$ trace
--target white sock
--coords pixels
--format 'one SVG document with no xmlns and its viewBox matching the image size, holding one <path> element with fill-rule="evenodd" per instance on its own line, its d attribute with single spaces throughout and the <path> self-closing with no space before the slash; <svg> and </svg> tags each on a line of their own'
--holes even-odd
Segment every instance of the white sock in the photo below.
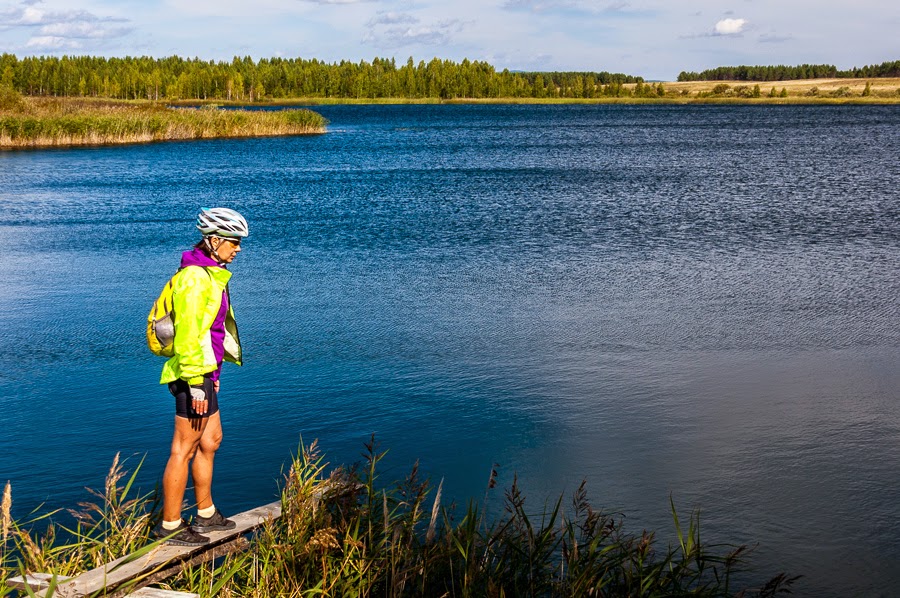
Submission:
<svg viewBox="0 0 900 598">
<path fill-rule="evenodd" d="M 198 509 L 197 513 L 199 517 L 206 518 L 212 517 L 216 513 L 216 508 L 214 504 L 209 507 L 204 509 Z"/>
<path fill-rule="evenodd" d="M 162 521 L 162 529 L 169 531 L 173 531 L 179 527 L 182 523 L 181 519 L 173 521 Z"/>
</svg>

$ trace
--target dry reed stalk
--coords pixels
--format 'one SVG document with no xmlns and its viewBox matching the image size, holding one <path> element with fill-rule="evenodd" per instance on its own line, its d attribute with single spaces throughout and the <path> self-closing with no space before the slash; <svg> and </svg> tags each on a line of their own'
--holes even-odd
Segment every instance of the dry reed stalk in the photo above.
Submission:
<svg viewBox="0 0 900 598">
<path fill-rule="evenodd" d="M 387 538 L 389 534 L 389 515 L 387 499 L 386 490 L 382 490 L 383 500 L 383 525 L 384 537 Z"/>
<path fill-rule="evenodd" d="M 442 493 L 443 477 L 437 489 L 431 514 L 431 518 L 426 535 L 426 543 L 430 545 L 433 541 L 435 535 L 437 519 L 440 508 L 441 495 Z"/>
<path fill-rule="evenodd" d="M 9 481 L 7 481 L 0 504 L 0 532 L 2 532 L 2 543 L 0 543 L 0 547 L 5 546 L 8 536 L 9 528 L 11 524 L 11 506 L 12 502 L 11 495 L 11 485 Z"/>
<path fill-rule="evenodd" d="M 115 502 L 115 497 L 117 489 L 117 484 L 124 474 L 119 471 L 120 452 L 117 452 L 114 458 L 113 462 L 105 480 L 105 497 L 108 501 Z"/>
</svg>

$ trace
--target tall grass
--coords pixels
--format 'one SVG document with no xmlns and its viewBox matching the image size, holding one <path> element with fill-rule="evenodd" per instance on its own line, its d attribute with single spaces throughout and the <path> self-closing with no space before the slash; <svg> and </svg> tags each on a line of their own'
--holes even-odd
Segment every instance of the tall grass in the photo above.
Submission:
<svg viewBox="0 0 900 598">
<path fill-rule="evenodd" d="M 57 510 L 41 513 L 34 511 L 22 521 L 14 521 L 9 513 L 12 501 L 10 484 L 7 484 L 2 504 L 2 543 L 0 547 L 0 596 L 5 596 L 11 591 L 8 583 L 9 577 L 27 573 L 48 573 L 60 576 L 73 576 L 139 550 L 149 542 L 150 531 L 158 518 L 159 503 L 157 493 L 135 494 L 134 482 L 143 460 L 137 464 L 134 472 L 128 478 L 117 453 L 107 476 L 102 491 L 90 490 L 96 501 L 79 503 L 78 508 L 67 511 L 72 524 L 64 525 L 58 522 L 64 511 Z"/>
<path fill-rule="evenodd" d="M 780 574 L 751 588 L 734 588 L 734 574 L 747 564 L 747 548 L 702 544 L 697 511 L 684 523 L 671 503 L 676 543 L 662 547 L 651 532 L 632 534 L 625 530 L 622 518 L 596 510 L 589 502 L 584 482 L 567 502 L 560 497 L 549 508 L 532 510 L 516 481 L 502 493 L 503 513 L 489 517 L 487 503 L 495 495 L 496 472 L 492 470 L 484 500 L 470 500 L 461 514 L 441 502 L 442 483 L 435 490 L 416 465 L 403 480 L 385 486 L 379 478 L 378 465 L 384 455 L 373 440 L 366 444 L 365 461 L 351 468 L 328 468 L 315 443 L 300 447 L 285 476 L 281 518 L 267 523 L 252 536 L 249 549 L 204 565 L 189 567 L 168 582 L 169 587 L 210 596 L 267 598 L 313 596 L 446 596 L 450 597 L 511 596 L 772 596 L 789 590 L 796 579 Z M 156 494 L 132 496 L 135 473 L 122 485 L 125 475 L 117 457 L 96 503 L 83 503 L 75 513 L 77 526 L 65 528 L 69 542 L 58 545 L 54 522 L 39 537 L 28 529 L 56 512 L 39 516 L 25 523 L 9 522 L 9 538 L 3 541 L 0 595 L 7 593 L 6 581 L 11 574 L 40 571 L 70 576 L 147 545 L 150 531 L 158 515 Z"/>
<path fill-rule="evenodd" d="M 324 132 L 327 122 L 320 114 L 304 109 L 268 111 L 219 110 L 215 106 L 196 109 L 170 108 L 160 104 L 26 98 L 14 97 L 7 93 L 0 98 L 0 148 L 39 147 L 73 145 L 91 145 L 227 137 L 242 137 L 307 134 Z"/>
</svg>

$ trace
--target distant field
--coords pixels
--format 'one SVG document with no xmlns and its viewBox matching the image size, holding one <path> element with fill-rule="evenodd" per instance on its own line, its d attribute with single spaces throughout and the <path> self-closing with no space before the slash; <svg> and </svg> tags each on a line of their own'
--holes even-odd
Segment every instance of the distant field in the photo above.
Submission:
<svg viewBox="0 0 900 598">
<path fill-rule="evenodd" d="M 816 97 L 829 98 L 846 98 L 855 97 L 872 101 L 885 100 L 900 102 L 900 78 L 845 79 L 840 77 L 830 79 L 810 79 L 768 82 L 720 81 L 663 82 L 666 92 L 674 92 L 680 94 L 685 91 L 692 96 L 711 93 L 717 85 L 725 84 L 729 86 L 733 96 L 736 88 L 744 86 L 752 89 L 755 85 L 759 85 L 762 96 L 767 96 L 773 87 L 779 94 L 784 87 L 790 97 L 800 97 L 811 99 Z M 868 82 L 870 86 L 870 95 L 865 98 L 861 98 Z"/>
</svg>

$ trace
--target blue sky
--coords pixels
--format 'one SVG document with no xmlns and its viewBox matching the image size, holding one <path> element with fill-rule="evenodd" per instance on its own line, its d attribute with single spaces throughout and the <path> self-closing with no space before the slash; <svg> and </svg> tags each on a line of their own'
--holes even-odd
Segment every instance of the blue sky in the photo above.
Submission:
<svg viewBox="0 0 900 598">
<path fill-rule="evenodd" d="M 400 61 L 439 58 L 485 60 L 500 69 L 539 70 L 579 70 L 623 72 L 651 79 L 673 80 L 681 70 L 701 70 L 719 65 L 828 63 L 843 68 L 900 59 L 900 2 L 881 0 L 595 0 L 251 0 L 0 0 L 0 50 L 21 56 L 60 54 L 180 56 L 229 61 L 233 56 L 318 58 L 328 62 L 393 57 Z"/>
</svg>

